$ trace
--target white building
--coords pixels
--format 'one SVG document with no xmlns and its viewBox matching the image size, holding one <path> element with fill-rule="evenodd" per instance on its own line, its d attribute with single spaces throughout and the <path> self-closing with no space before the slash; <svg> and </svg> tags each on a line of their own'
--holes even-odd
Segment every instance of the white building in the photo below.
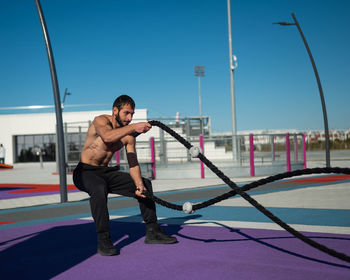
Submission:
<svg viewBox="0 0 350 280">
<path fill-rule="evenodd" d="M 0 115 L 0 143 L 2 143 L 6 150 L 6 155 L 5 160 L 6 164 L 11 164 L 22 161 L 28 161 L 28 152 L 34 152 L 34 148 L 37 147 L 47 151 L 44 157 L 48 159 L 53 156 L 52 149 L 55 149 L 56 137 L 56 118 L 55 113 L 38 113 L 36 114 L 8 114 Z M 89 111 L 85 112 L 63 112 L 63 123 L 79 123 L 83 124 L 82 129 L 86 131 L 88 122 L 93 120 L 95 116 L 103 114 L 111 114 L 111 111 Z M 147 121 L 147 109 L 135 109 L 134 121 Z"/>
<path fill-rule="evenodd" d="M 37 148 L 42 149 L 44 161 L 55 161 L 56 148 L 56 118 L 55 113 L 8 114 L 0 115 L 0 141 L 6 149 L 5 163 L 12 164 L 19 162 L 38 161 Z M 153 128 L 147 133 L 137 137 L 137 149 L 139 160 L 149 162 L 151 157 L 150 138 L 154 137 L 156 141 L 155 153 L 156 161 L 163 163 L 167 161 L 180 162 L 191 160 L 187 150 L 183 145 L 159 128 Z M 67 155 L 67 162 L 78 162 L 81 149 L 85 139 L 85 134 L 89 124 L 96 116 L 104 114 L 110 115 L 111 111 L 101 111 L 63 112 L 63 118 L 65 134 L 66 151 L 70 151 Z M 294 139 L 294 143 L 301 143 L 301 133 L 306 134 L 306 141 L 309 142 L 322 137 L 321 131 L 273 130 L 238 131 L 238 136 L 242 151 L 249 152 L 249 134 L 254 134 L 254 144 L 259 152 L 261 145 L 282 144 L 286 141 L 285 133 L 297 135 L 299 140 Z M 231 145 L 233 136 L 229 133 L 210 134 L 210 120 L 208 116 L 205 136 L 204 149 L 206 156 L 212 160 L 227 161 L 232 161 L 232 151 L 225 148 Z M 171 128 L 195 146 L 199 146 L 199 117 L 183 118 L 184 122 L 173 122 L 167 123 Z M 148 121 L 147 109 L 136 109 L 133 122 Z M 331 139 L 349 139 L 349 130 L 331 131 Z M 125 161 L 125 156 L 121 155 L 121 159 Z"/>
</svg>

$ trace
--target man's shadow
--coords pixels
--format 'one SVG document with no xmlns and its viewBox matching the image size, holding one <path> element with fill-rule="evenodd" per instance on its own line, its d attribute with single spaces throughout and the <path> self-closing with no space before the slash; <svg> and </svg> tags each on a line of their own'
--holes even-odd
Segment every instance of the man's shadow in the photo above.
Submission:
<svg viewBox="0 0 350 280">
<path fill-rule="evenodd" d="M 1 275 L 1 279 L 49 279 L 71 268 L 96 254 L 97 248 L 97 237 L 94 222 L 84 222 L 72 225 L 55 226 L 47 230 L 40 231 L 35 233 L 25 234 L 25 228 L 19 229 L 24 233 L 20 237 L 4 241 L 0 236 L 0 247 L 10 246 L 0 251 Z M 122 251 L 124 247 L 140 239 L 145 237 L 145 225 L 139 222 L 134 221 L 141 221 L 141 217 L 138 215 L 122 219 L 112 220 L 110 226 L 112 240 L 118 249 Z M 170 227 L 166 226 L 163 227 L 164 231 L 171 235 L 177 235 L 181 229 L 183 225 L 175 225 Z M 184 222 L 188 219 L 194 219 L 193 215 L 180 220 Z"/>
<path fill-rule="evenodd" d="M 5 241 L 0 237 L 0 247 L 10 245 L 10 246 L 0 251 L 1 275 L 1 279 L 49 279 L 83 262 L 92 256 L 96 254 L 97 240 L 94 223 L 84 221 L 77 224 L 55 226 L 49 229 L 30 234 L 25 234 L 25 228 L 20 229 L 23 233 L 20 237 Z M 194 236 L 186 236 L 181 233 L 183 226 L 189 220 L 199 219 L 202 215 L 189 215 L 187 216 L 159 220 L 159 224 L 163 224 L 163 230 L 168 234 L 204 243 L 213 242 L 237 242 L 249 240 L 288 254 L 313 261 L 349 269 L 350 267 L 307 257 L 268 243 L 268 239 L 287 238 L 295 238 L 286 236 L 276 237 L 253 237 L 241 230 L 232 228 L 219 223 L 216 225 L 227 229 L 233 234 L 232 239 L 221 240 L 219 239 L 199 239 Z M 111 236 L 116 246 L 122 253 L 123 248 L 137 241 L 145 236 L 145 225 L 140 222 L 142 218 L 138 215 L 111 221 Z"/>
</svg>

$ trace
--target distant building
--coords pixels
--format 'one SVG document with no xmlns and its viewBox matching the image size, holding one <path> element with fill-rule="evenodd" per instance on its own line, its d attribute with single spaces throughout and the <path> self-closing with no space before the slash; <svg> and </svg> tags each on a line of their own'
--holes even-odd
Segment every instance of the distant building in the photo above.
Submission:
<svg viewBox="0 0 350 280">
<path fill-rule="evenodd" d="M 55 161 L 57 152 L 56 141 L 56 118 L 55 113 L 31 113 L 29 114 L 6 114 L 0 115 L 0 141 L 6 149 L 6 163 L 10 164 L 22 162 L 32 162 L 39 161 L 38 151 L 42 152 L 43 161 Z M 180 118 L 177 114 L 177 118 L 168 118 L 158 119 L 170 127 L 194 145 L 199 145 L 199 135 L 203 132 L 205 139 L 205 153 L 211 160 L 232 160 L 231 146 L 232 142 L 232 133 L 211 133 L 210 118 L 203 116 L 202 120 L 198 117 L 186 117 Z M 300 143 L 304 133 L 306 144 L 325 140 L 324 131 L 318 130 L 274 129 L 272 130 L 253 130 L 239 131 L 237 137 L 238 142 L 242 151 L 249 152 L 249 134 L 254 134 L 254 146 L 258 151 L 267 146 L 277 144 L 283 145 L 286 140 L 286 134 L 289 133 L 291 137 L 299 137 L 294 139 L 294 143 Z M 103 114 L 111 114 L 111 111 L 86 111 L 84 112 L 63 112 L 63 118 L 65 134 L 65 142 L 68 162 L 79 162 L 80 152 L 84 142 L 86 132 L 90 122 L 97 116 Z M 191 160 L 188 151 L 177 141 L 160 129 L 152 129 L 151 131 L 138 137 L 138 155 L 140 160 L 149 161 L 150 155 L 150 138 L 154 137 L 157 144 L 156 158 L 161 162 L 172 161 L 181 161 Z M 350 129 L 330 130 L 330 141 L 338 139 L 342 141 L 350 139 Z M 147 109 L 136 109 L 133 122 L 148 121 Z M 121 155 L 122 160 L 126 155 Z"/>
<path fill-rule="evenodd" d="M 56 147 L 56 118 L 55 113 L 38 113 L 34 114 L 12 114 L 0 115 L 0 143 L 2 143 L 7 150 L 6 157 L 6 163 L 11 164 L 21 162 L 25 162 L 38 161 L 37 152 L 38 148 L 42 149 L 44 161 L 55 161 Z M 111 114 L 111 111 L 90 111 L 86 112 L 63 112 L 63 123 L 76 123 L 77 128 L 81 122 L 82 126 L 82 129 L 86 131 L 87 129 L 88 122 L 93 120 L 95 116 L 103 114 Z M 143 121 L 147 120 L 147 109 L 136 109 L 135 111 L 134 120 Z"/>
</svg>

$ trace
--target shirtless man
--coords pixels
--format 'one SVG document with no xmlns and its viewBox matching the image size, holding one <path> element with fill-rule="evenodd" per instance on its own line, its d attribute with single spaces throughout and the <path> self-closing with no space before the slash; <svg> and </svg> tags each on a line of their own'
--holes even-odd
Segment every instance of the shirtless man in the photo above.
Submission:
<svg viewBox="0 0 350 280">
<path fill-rule="evenodd" d="M 87 192 L 90 196 L 90 204 L 92 216 L 96 225 L 98 245 L 97 252 L 105 256 L 117 255 L 119 253 L 113 245 L 110 237 L 109 222 L 109 215 L 107 205 L 107 197 L 108 193 L 112 193 L 136 198 L 139 203 L 141 214 L 146 225 L 146 233 L 145 244 L 169 244 L 177 242 L 176 238 L 166 235 L 157 224 L 157 220 L 155 203 L 150 199 L 144 196 L 143 191 L 146 190 L 152 194 L 152 185 L 150 180 L 142 178 L 136 154 L 135 145 L 135 134 L 145 133 L 151 129 L 151 125 L 147 122 L 142 122 L 130 124 L 134 114 L 135 104 L 132 98 L 126 95 L 121 95 L 114 101 L 112 115 L 105 115 L 97 116 L 89 127 L 79 163 L 73 173 L 73 180 L 75 185 L 81 190 Z M 115 152 L 125 146 L 126 149 L 128 162 L 130 169 L 130 173 L 120 172 L 117 167 L 108 167 L 108 164 Z"/>
</svg>

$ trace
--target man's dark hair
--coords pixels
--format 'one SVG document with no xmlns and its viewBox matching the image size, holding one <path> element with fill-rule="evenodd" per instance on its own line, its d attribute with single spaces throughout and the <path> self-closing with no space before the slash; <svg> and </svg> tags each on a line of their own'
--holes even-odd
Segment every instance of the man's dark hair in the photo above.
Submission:
<svg viewBox="0 0 350 280">
<path fill-rule="evenodd" d="M 113 104 L 113 107 L 118 107 L 116 108 L 120 111 L 124 105 L 129 105 L 133 108 L 131 109 L 135 109 L 135 103 L 133 99 L 130 96 L 126 95 L 122 95 L 117 98 L 116 99 Z"/>
</svg>

